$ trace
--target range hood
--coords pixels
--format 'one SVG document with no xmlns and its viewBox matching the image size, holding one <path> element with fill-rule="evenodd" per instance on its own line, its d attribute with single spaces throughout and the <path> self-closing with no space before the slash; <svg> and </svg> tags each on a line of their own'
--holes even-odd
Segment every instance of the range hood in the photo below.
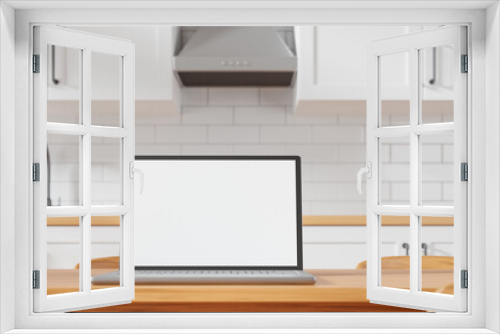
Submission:
<svg viewBox="0 0 500 334">
<path fill-rule="evenodd" d="M 174 70 L 184 86 L 290 86 L 293 81 L 297 66 L 297 59 L 273 27 L 199 27 L 190 39 L 174 59 Z"/>
</svg>

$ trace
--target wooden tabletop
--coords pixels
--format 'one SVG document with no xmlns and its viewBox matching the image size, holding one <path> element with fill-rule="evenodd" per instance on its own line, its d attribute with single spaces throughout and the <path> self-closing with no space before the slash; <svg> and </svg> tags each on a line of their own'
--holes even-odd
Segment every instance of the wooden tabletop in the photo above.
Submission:
<svg viewBox="0 0 500 334">
<path fill-rule="evenodd" d="M 312 285 L 230 285 L 160 284 L 136 285 L 135 300 L 129 304 L 93 309 L 85 312 L 415 312 L 408 309 L 372 304 L 366 298 L 366 270 L 306 270 L 317 277 L 316 283 Z M 78 270 L 48 270 L 48 294 L 53 294 L 76 291 L 78 285 Z M 428 270 L 426 274 L 426 291 L 434 291 L 453 280 L 453 273 L 449 270 Z M 408 288 L 408 270 L 394 270 L 384 270 L 384 284 L 391 287 Z M 105 285 L 92 285 L 93 289 L 99 289 L 109 287 Z M 93 270 L 93 274 L 100 274 L 103 270 Z"/>
</svg>

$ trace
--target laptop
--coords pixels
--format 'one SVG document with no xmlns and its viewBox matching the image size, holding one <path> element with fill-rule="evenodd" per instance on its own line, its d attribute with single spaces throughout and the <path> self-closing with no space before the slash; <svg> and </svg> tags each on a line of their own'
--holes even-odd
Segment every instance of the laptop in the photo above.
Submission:
<svg viewBox="0 0 500 334">
<path fill-rule="evenodd" d="M 144 186 L 142 194 L 136 186 L 134 220 L 136 284 L 313 284 L 316 277 L 303 271 L 302 239 L 301 180 L 300 156 L 136 156 L 135 167 L 144 172 Z M 119 283 L 119 271 L 92 277 L 92 284 Z"/>
</svg>

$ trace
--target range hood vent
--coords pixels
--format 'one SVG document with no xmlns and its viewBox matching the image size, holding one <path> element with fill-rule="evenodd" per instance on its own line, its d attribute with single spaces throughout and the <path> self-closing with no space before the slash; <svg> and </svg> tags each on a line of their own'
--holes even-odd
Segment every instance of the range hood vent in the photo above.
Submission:
<svg viewBox="0 0 500 334">
<path fill-rule="evenodd" d="M 174 69 L 184 86 L 290 86 L 295 76 L 297 65 L 296 57 L 272 27 L 199 27 L 191 38 L 174 59 Z"/>
</svg>

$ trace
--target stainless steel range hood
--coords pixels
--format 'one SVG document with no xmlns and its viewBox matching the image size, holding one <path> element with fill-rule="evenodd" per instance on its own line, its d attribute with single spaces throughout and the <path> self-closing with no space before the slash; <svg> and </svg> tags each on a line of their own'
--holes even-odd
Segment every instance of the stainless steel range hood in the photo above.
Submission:
<svg viewBox="0 0 500 334">
<path fill-rule="evenodd" d="M 272 27 L 199 27 L 192 37 L 174 58 L 174 69 L 184 86 L 290 86 L 293 81 L 297 66 L 296 57 Z"/>
</svg>

